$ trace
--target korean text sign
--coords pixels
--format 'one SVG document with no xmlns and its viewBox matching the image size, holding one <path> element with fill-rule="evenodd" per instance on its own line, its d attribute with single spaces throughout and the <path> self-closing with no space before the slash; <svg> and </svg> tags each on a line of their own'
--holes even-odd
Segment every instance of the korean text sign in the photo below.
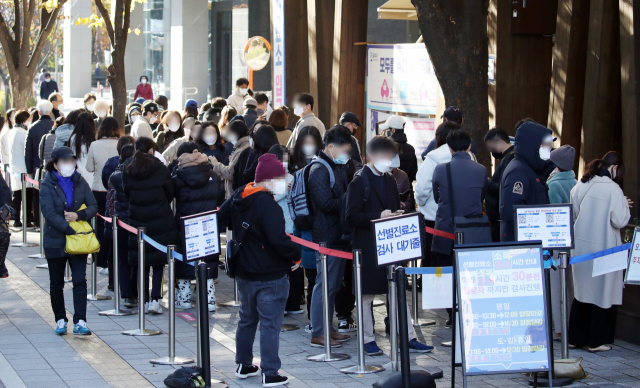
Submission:
<svg viewBox="0 0 640 388">
<path fill-rule="evenodd" d="M 466 374 L 514 373 L 524 371 L 544 371 L 549 369 L 551 360 L 548 345 L 549 337 L 547 321 L 548 313 L 545 304 L 545 291 L 541 247 L 533 244 L 515 246 L 456 249 L 458 285 L 458 296 L 462 323 L 463 369 Z"/>
<path fill-rule="evenodd" d="M 416 156 L 420 156 L 430 143 L 435 137 L 435 118 L 423 117 L 402 116 L 405 122 L 404 131 L 407 137 L 407 142 L 415 147 Z M 376 124 L 386 121 L 391 115 L 390 113 L 368 109 L 367 122 L 368 134 L 367 141 L 379 134 L 383 131 L 376 131 Z"/>
<path fill-rule="evenodd" d="M 640 284 L 640 228 L 635 228 L 633 239 L 629 257 L 627 269 L 625 277 L 625 283 L 630 284 Z"/>
<path fill-rule="evenodd" d="M 285 49 L 285 34 L 284 11 L 284 0 L 271 0 L 272 40 L 273 44 L 272 48 L 273 62 L 273 96 L 272 100 L 274 108 L 280 106 L 286 105 L 285 97 L 286 95 L 286 81 L 285 76 L 286 72 Z"/>
<path fill-rule="evenodd" d="M 424 44 L 401 44 L 399 45 L 367 45 L 367 108 L 386 111 L 427 114 L 435 114 L 439 87 L 435 72 Z"/>
<path fill-rule="evenodd" d="M 378 266 L 384 266 L 395 263 L 421 258 L 422 254 L 423 226 L 421 218 L 421 213 L 414 213 L 407 215 L 388 218 L 372 221 L 375 238 L 377 262 Z"/>
<path fill-rule="evenodd" d="M 203 213 L 182 218 L 184 222 L 184 249 L 186 261 L 194 261 L 209 255 L 220 254 L 220 240 L 218 230 L 218 226 L 217 211 Z"/>
<path fill-rule="evenodd" d="M 515 218 L 515 223 L 517 241 L 542 241 L 543 248 L 554 249 L 559 249 L 563 248 L 570 249 L 574 248 L 573 231 L 572 208 L 572 204 L 561 204 L 559 205 L 543 205 L 521 206 L 514 206 Z"/>
</svg>

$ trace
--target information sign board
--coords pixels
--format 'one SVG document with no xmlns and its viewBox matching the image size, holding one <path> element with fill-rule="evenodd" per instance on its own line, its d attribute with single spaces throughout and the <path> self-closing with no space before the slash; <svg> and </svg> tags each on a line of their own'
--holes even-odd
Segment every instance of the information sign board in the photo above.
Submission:
<svg viewBox="0 0 640 388">
<path fill-rule="evenodd" d="M 183 220 L 184 234 L 183 247 L 184 257 L 187 262 L 194 261 L 210 255 L 220 254 L 220 238 L 218 228 L 217 210 L 207 212 L 180 218 Z"/>
<path fill-rule="evenodd" d="M 422 258 L 422 243 L 425 231 L 421 213 L 411 213 L 411 214 L 381 219 L 372 221 L 374 237 L 376 245 L 376 257 L 378 266 L 385 266 L 392 264 Z"/>
<path fill-rule="evenodd" d="M 530 372 L 549 370 L 552 360 L 548 345 L 551 339 L 548 330 L 549 311 L 546 302 L 545 279 L 543 270 L 542 247 L 538 243 L 520 243 L 498 246 L 461 248 L 455 250 L 458 299 L 462 324 L 462 366 L 464 375 Z"/>
<path fill-rule="evenodd" d="M 574 247 L 572 208 L 572 204 L 556 204 L 552 205 L 544 205 L 514 206 L 515 234 L 518 241 L 542 241 L 542 244 L 545 249 L 573 249 Z"/>
<path fill-rule="evenodd" d="M 625 284 L 640 284 L 640 228 L 635 228 L 627 266 L 627 270 L 625 276 Z"/>
</svg>

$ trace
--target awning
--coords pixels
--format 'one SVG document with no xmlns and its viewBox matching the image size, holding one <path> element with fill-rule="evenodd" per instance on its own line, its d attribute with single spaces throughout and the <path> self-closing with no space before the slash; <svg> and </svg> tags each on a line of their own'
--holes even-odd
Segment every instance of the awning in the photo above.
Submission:
<svg viewBox="0 0 640 388">
<path fill-rule="evenodd" d="M 408 20 L 417 20 L 417 15 L 416 10 L 410 0 L 389 0 L 384 4 L 377 9 L 378 13 L 378 19 L 385 19 Z"/>
</svg>

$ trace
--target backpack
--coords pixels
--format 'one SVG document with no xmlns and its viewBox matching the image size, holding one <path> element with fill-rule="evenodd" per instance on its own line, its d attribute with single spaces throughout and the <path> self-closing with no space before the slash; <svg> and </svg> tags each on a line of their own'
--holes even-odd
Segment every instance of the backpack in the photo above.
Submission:
<svg viewBox="0 0 640 388">
<path fill-rule="evenodd" d="M 330 177 L 330 187 L 333 188 L 335 184 L 335 177 L 332 169 L 328 163 L 321 158 L 316 157 L 308 165 L 294 173 L 290 191 L 290 195 L 287 201 L 289 208 L 289 213 L 295 227 L 299 231 L 310 231 L 313 227 L 313 217 L 311 201 L 307 194 L 307 188 L 310 171 L 311 166 L 315 163 L 319 163 L 324 165 L 328 169 Z"/>
<path fill-rule="evenodd" d="M 352 228 L 349 227 L 346 221 L 347 199 L 347 195 L 343 195 L 341 199 L 340 214 L 340 218 L 342 233 L 342 241 L 351 241 Z M 364 187 L 364 191 L 362 199 L 364 205 L 368 200 L 370 189 L 370 182 L 368 178 L 364 172 L 364 166 L 354 174 L 354 179 L 358 176 L 360 177 L 363 183 Z"/>
</svg>

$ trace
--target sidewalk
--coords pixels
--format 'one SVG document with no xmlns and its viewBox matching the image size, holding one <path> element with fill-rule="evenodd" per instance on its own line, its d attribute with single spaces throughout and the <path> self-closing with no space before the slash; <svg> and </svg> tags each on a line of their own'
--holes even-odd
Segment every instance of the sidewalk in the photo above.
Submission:
<svg viewBox="0 0 640 388">
<path fill-rule="evenodd" d="M 138 328 L 138 316 L 106 317 L 97 315 L 99 311 L 113 309 L 113 301 L 89 302 L 87 310 L 88 325 L 95 335 L 84 337 L 70 335 L 59 337 L 53 333 L 54 323 L 48 295 L 49 286 L 48 271 L 34 267 L 47 261 L 27 258 L 29 254 L 37 253 L 39 248 L 17 248 L 11 247 L 7 259 L 10 277 L 0 281 L 0 388 L 45 387 L 164 387 L 163 380 L 176 367 L 151 365 L 149 359 L 168 355 L 167 334 L 148 337 L 123 336 L 120 331 Z M 356 364 L 356 336 L 336 351 L 351 354 L 351 360 L 329 363 L 314 363 L 306 360 L 306 355 L 321 354 L 323 349 L 309 347 L 309 334 L 303 331 L 308 321 L 305 314 L 284 317 L 284 322 L 300 326 L 299 330 L 281 333 L 280 341 L 281 373 L 291 377 L 289 386 L 293 388 L 304 387 L 325 388 L 369 386 L 378 379 L 392 373 L 388 371 L 371 375 L 347 375 L 339 372 L 339 367 Z M 218 311 L 210 315 L 212 377 L 226 381 L 230 387 L 261 387 L 259 378 L 239 379 L 234 376 L 235 330 L 238 320 L 237 309 L 220 305 L 233 298 L 233 282 L 221 271 L 216 287 Z M 593 354 L 580 350 L 571 350 L 571 357 L 584 357 L 583 366 L 590 376 L 574 385 L 597 387 L 640 387 L 640 346 L 619 342 L 611 352 Z M 421 319 L 435 319 L 438 325 L 416 328 L 419 341 L 437 346 L 432 354 L 411 354 L 411 370 L 444 371 L 444 378 L 437 380 L 437 387 L 450 387 L 450 369 L 451 349 L 439 345 L 451 339 L 451 330 L 444 327 L 445 311 L 421 311 Z M 195 308 L 176 318 L 176 356 L 196 358 Z M 470 377 L 468 387 L 513 387 L 528 386 L 528 378 L 519 374 Z M 366 357 L 366 363 L 383 365 L 389 362 L 390 341 L 384 334 L 385 306 L 374 308 L 378 344 L 386 353 L 379 357 Z M 168 318 L 166 309 L 163 315 L 146 315 L 146 328 L 167 331 Z M 65 287 L 66 308 L 71 319 L 72 304 L 71 284 Z M 98 275 L 99 294 L 104 293 L 107 283 L 107 275 Z M 255 363 L 259 364 L 259 331 L 254 345 Z M 459 367 L 456 373 L 456 386 L 463 386 Z M 38 234 L 28 232 L 29 242 L 38 242 Z M 21 233 L 13 233 L 12 242 L 21 241 Z M 163 306 L 167 303 L 165 286 Z"/>
</svg>

